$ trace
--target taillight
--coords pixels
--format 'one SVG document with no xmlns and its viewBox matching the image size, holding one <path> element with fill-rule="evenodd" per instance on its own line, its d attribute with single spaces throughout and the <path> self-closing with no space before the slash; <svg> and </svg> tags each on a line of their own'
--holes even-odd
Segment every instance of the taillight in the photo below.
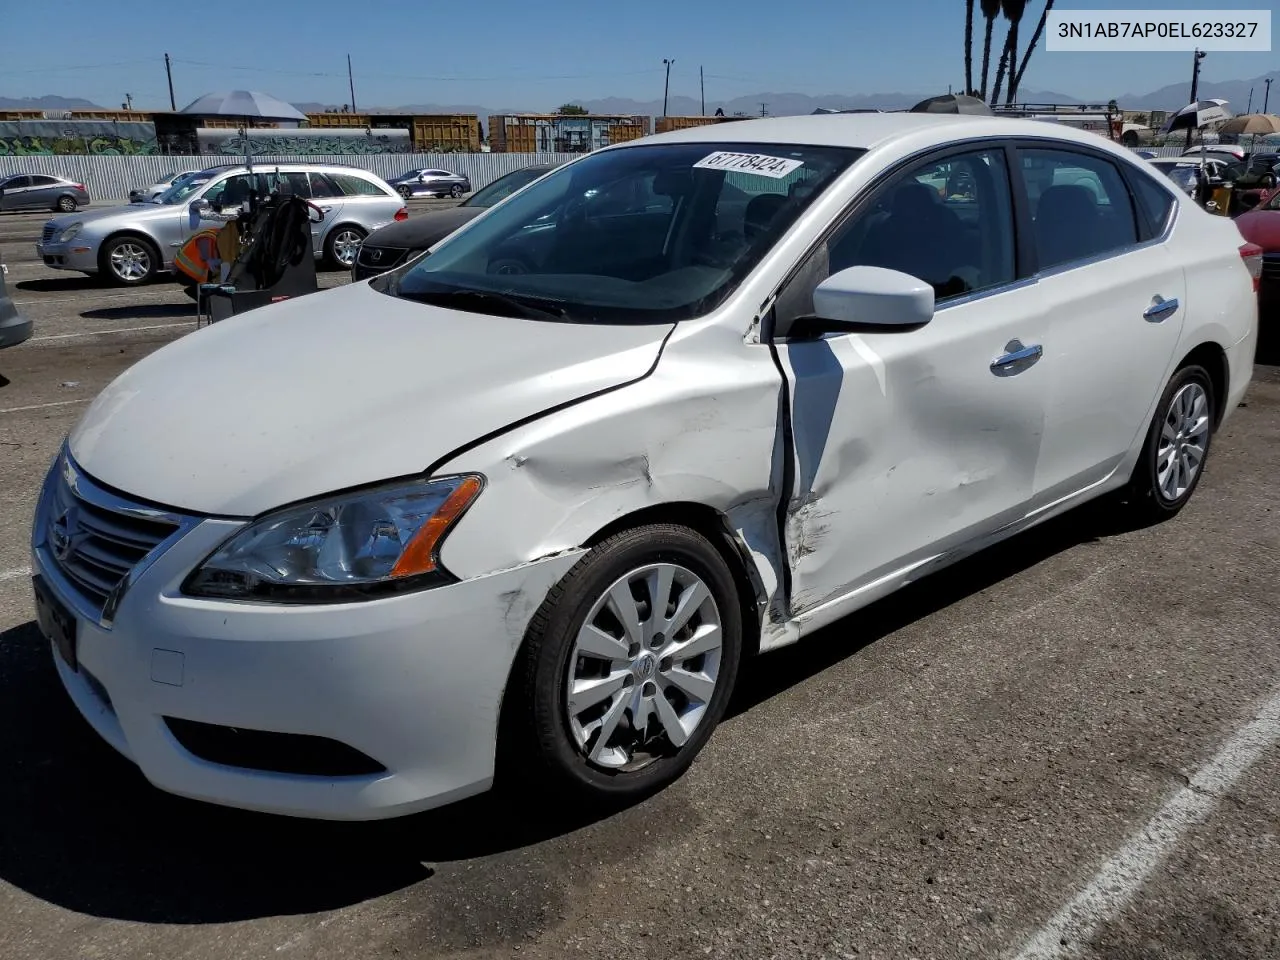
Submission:
<svg viewBox="0 0 1280 960">
<path fill-rule="evenodd" d="M 408 219 L 407 207 L 401 207 L 396 213 L 394 217 L 395 221 L 403 221 Z"/>
<path fill-rule="evenodd" d="M 1263 247 L 1253 243 L 1247 243 L 1239 247 L 1240 254 L 1250 274 L 1254 292 L 1259 291 L 1263 262 Z"/>
</svg>

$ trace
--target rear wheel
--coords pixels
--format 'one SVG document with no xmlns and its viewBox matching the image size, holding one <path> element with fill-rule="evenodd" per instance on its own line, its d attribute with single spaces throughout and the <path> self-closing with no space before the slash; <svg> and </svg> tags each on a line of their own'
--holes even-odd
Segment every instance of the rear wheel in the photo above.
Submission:
<svg viewBox="0 0 1280 960">
<path fill-rule="evenodd" d="M 1178 370 L 1164 391 L 1149 429 L 1145 444 L 1124 496 L 1134 519 L 1156 522 L 1176 515 L 1189 501 L 1199 483 L 1209 451 L 1216 422 L 1217 401 L 1211 377 L 1200 365 L 1188 365 Z"/>
<path fill-rule="evenodd" d="M 742 643 L 742 615 L 734 579 L 724 558 L 706 538 L 682 526 L 657 524 L 619 533 L 591 550 L 549 594 L 530 624 L 522 660 L 518 662 L 504 719 L 503 761 L 525 775 L 516 782 L 594 800 L 634 801 L 675 780 L 688 768 L 725 712 L 737 674 Z"/>
<path fill-rule="evenodd" d="M 113 284 L 123 286 L 137 286 L 149 282 L 157 273 L 160 262 L 158 253 L 150 242 L 135 236 L 115 237 L 105 243 L 99 257 L 101 271 Z"/>
<path fill-rule="evenodd" d="M 77 210 L 78 206 L 77 200 L 73 196 L 67 195 L 63 195 L 58 200 L 56 206 L 59 211 L 67 213 L 73 212 Z"/>
<path fill-rule="evenodd" d="M 350 225 L 342 225 L 332 230 L 325 242 L 325 255 L 330 265 L 338 269 L 350 269 L 356 261 L 359 249 L 366 236 L 364 229 Z"/>
</svg>

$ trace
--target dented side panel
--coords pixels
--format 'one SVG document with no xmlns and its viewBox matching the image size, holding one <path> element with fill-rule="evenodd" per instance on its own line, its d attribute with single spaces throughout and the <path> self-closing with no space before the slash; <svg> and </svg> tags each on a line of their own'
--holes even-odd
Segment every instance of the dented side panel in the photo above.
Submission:
<svg viewBox="0 0 1280 960">
<path fill-rule="evenodd" d="M 487 476 L 487 488 L 445 540 L 441 562 L 458 577 L 469 578 L 579 546 L 617 519 L 645 508 L 666 504 L 694 503 L 718 510 L 755 567 L 766 625 L 761 645 L 766 648 L 786 640 L 777 514 L 782 435 L 778 425 L 782 380 L 767 346 L 743 342 L 743 324 L 682 324 L 668 342 L 654 372 L 641 381 L 578 404 L 504 434 L 459 455 L 438 469 L 442 473 L 477 471 Z"/>
<path fill-rule="evenodd" d="M 1051 334 L 1031 288 L 1021 288 L 941 309 L 927 326 L 913 331 L 841 336 L 777 347 L 790 382 L 795 480 L 786 511 L 786 554 L 792 577 L 792 612 L 804 621 L 804 614 L 876 585 L 898 586 L 924 561 L 1023 517 L 1031 498 L 1043 428 L 1048 370 L 1038 363 L 1012 376 L 997 376 L 990 365 L 1016 337 L 1025 345 L 1044 343 Z"/>
</svg>

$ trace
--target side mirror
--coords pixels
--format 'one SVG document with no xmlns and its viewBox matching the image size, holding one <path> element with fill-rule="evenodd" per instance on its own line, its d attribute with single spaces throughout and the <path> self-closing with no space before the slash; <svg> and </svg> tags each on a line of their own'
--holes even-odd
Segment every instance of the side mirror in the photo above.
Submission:
<svg viewBox="0 0 1280 960">
<path fill-rule="evenodd" d="M 209 200 L 202 198 L 198 198 L 193 200 L 190 206 L 193 211 L 200 212 L 210 210 L 212 206 Z"/>
<path fill-rule="evenodd" d="M 856 266 L 835 273 L 818 285 L 813 294 L 815 316 L 796 318 L 787 332 L 788 339 L 814 339 L 828 333 L 887 332 L 914 330 L 931 321 L 935 311 L 935 291 L 929 283 L 902 272 L 878 267 Z"/>
</svg>

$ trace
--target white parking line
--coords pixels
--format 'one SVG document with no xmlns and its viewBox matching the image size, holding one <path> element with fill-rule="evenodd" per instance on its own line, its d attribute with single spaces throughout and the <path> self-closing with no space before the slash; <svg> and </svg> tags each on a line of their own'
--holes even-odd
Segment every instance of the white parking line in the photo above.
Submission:
<svg viewBox="0 0 1280 960">
<path fill-rule="evenodd" d="M 137 293 L 129 293 L 127 294 L 88 294 L 75 297 L 51 299 L 34 299 L 14 301 L 16 306 L 37 306 L 43 304 L 49 304 L 79 302 L 87 300 L 112 299 L 124 299 L 131 298 L 136 299 Z"/>
<path fill-rule="evenodd" d="M 0 582 L 15 579 L 24 578 L 30 575 L 30 569 L 26 567 L 22 568 L 5 571 L 0 571 Z"/>
<path fill-rule="evenodd" d="M 1181 789 L 1100 868 L 1086 886 L 1051 918 L 1013 957 L 1017 960 L 1054 960 L 1082 955 L 1098 927 L 1132 899 L 1157 866 L 1189 830 L 1205 821 L 1224 797 L 1265 750 L 1280 742 L 1280 688 L 1276 688 L 1250 721 L 1238 729 L 1209 762 L 1200 768 L 1185 787 Z"/>
<path fill-rule="evenodd" d="M 191 321 L 105 330 L 99 330 L 35 337 L 30 338 L 29 342 L 50 341 L 70 338 L 94 336 L 173 328 L 178 327 L 192 327 L 195 319 Z"/>
<path fill-rule="evenodd" d="M 38 404 L 9 408 L 0 409 L 0 414 L 20 412 L 90 402 L 94 398 L 84 398 L 79 399 Z"/>
</svg>

